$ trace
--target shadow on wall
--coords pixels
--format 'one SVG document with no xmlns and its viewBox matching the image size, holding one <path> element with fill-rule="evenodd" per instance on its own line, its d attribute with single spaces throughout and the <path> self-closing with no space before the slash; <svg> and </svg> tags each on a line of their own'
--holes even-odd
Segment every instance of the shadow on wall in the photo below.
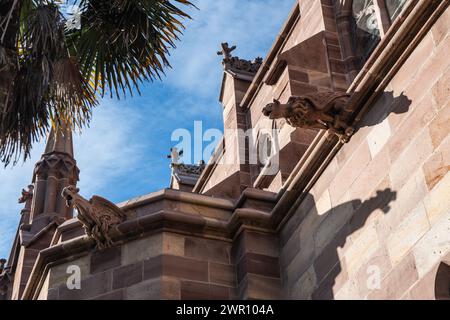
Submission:
<svg viewBox="0 0 450 320">
<path fill-rule="evenodd" d="M 374 126 L 379 124 L 383 122 L 391 113 L 398 114 L 402 114 L 408 112 L 412 101 L 402 92 L 399 96 L 395 97 L 393 92 L 389 91 L 384 91 L 377 100 L 377 102 L 363 118 L 361 122 L 359 123 L 358 128 Z M 382 107 L 375 107 L 378 105 L 382 105 Z"/>
<path fill-rule="evenodd" d="M 330 215 L 345 215 L 347 220 L 342 228 L 335 233 L 333 237 L 314 260 L 313 266 L 316 278 L 316 285 L 311 297 L 313 299 L 334 299 L 333 287 L 335 290 L 347 280 L 345 274 L 347 272 L 346 267 L 339 259 L 339 249 L 344 247 L 349 237 L 359 229 L 363 228 L 369 218 L 376 210 L 380 210 L 385 214 L 389 213 L 391 203 L 396 200 L 397 192 L 388 188 L 386 189 L 377 191 L 373 197 L 365 201 L 358 199 L 349 201 L 331 209 L 325 213 L 321 215 L 321 223 L 330 223 L 341 218 L 326 219 Z M 409 111 L 412 101 L 402 92 L 399 96 L 394 96 L 394 92 L 390 91 L 384 91 L 377 99 L 376 103 L 363 117 L 357 126 L 357 130 L 362 128 L 375 126 L 386 120 L 386 118 L 392 114 L 403 114 Z M 303 200 L 313 204 L 312 214 L 318 214 L 313 196 L 309 195 Z M 370 275 L 366 270 L 360 270 L 366 275 L 368 280 Z"/>
<path fill-rule="evenodd" d="M 330 214 L 346 214 L 351 210 L 351 218 L 345 224 L 336 234 L 329 244 L 328 243 L 314 262 L 314 269 L 316 276 L 317 284 L 311 298 L 323 300 L 334 299 L 333 288 L 335 286 L 337 278 L 343 270 L 344 267 L 339 259 L 338 250 L 344 247 L 349 236 L 364 226 L 367 220 L 375 210 L 379 209 L 385 214 L 389 213 L 391 202 L 396 200 L 397 193 L 389 188 L 383 190 L 377 191 L 376 195 L 366 201 L 356 200 L 349 201 L 331 209 L 321 216 L 323 222 Z M 305 201 L 314 201 L 312 195 L 308 194 L 309 199 L 305 199 Z M 314 205 L 313 211 L 309 214 L 318 214 Z"/>
</svg>

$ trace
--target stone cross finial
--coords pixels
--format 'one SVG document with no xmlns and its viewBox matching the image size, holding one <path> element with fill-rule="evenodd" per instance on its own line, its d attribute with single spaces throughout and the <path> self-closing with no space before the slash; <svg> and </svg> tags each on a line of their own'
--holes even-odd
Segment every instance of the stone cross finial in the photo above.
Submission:
<svg viewBox="0 0 450 320">
<path fill-rule="evenodd" d="M 226 61 L 230 60 L 232 56 L 231 53 L 233 51 L 237 48 L 236 47 L 235 45 L 230 48 L 228 43 L 226 42 L 221 44 L 222 50 L 217 52 L 217 56 L 218 55 L 224 56 L 224 61 Z"/>
<path fill-rule="evenodd" d="M 172 160 L 172 164 L 179 164 L 180 162 L 180 158 L 183 154 L 183 150 L 178 151 L 178 149 L 174 147 L 170 149 L 171 154 L 166 157 Z"/>
</svg>

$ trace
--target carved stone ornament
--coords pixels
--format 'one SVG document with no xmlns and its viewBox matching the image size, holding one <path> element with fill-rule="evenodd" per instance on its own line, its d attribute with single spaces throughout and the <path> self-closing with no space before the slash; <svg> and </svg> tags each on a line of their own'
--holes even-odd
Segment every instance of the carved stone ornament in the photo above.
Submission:
<svg viewBox="0 0 450 320">
<path fill-rule="evenodd" d="M 233 57 L 231 53 L 233 51 L 236 49 L 236 46 L 229 47 L 228 43 L 221 43 L 222 50 L 216 53 L 224 57 L 222 64 L 224 65 L 225 70 L 228 70 L 238 72 L 242 72 L 252 74 L 256 74 L 263 62 L 263 58 L 259 57 L 252 61 L 241 59 L 237 57 Z"/>
<path fill-rule="evenodd" d="M 186 164 L 180 163 L 182 164 L 172 164 L 172 167 L 176 173 L 180 174 L 189 175 L 201 175 L 205 167 L 205 164 L 206 163 L 202 162 L 197 165 L 192 165 Z"/>
<path fill-rule="evenodd" d="M 62 153 L 53 153 L 44 155 L 36 164 L 35 169 L 36 175 L 45 177 L 48 173 L 53 172 L 57 174 L 62 177 L 68 177 L 78 182 L 79 170 L 76 165 L 76 161 L 70 156 L 66 154 Z"/>
<path fill-rule="evenodd" d="M 33 195 L 34 185 L 33 186 L 32 184 L 28 186 L 28 190 L 22 189 L 21 197 L 18 199 L 18 203 L 22 204 L 23 203 L 28 203 L 26 202 L 32 200 Z"/>
<path fill-rule="evenodd" d="M 310 129 L 320 129 L 329 130 L 338 136 L 341 142 L 347 143 L 354 132 L 354 128 L 348 125 L 345 120 L 346 116 L 345 107 L 349 99 L 349 95 L 341 92 L 320 92 L 301 96 L 292 96 L 285 105 L 274 99 L 273 103 L 268 104 L 263 110 L 263 114 L 271 119 L 276 119 L 285 118 L 288 124 L 294 127 L 298 127 Z"/>
<path fill-rule="evenodd" d="M 0 259 L 0 296 L 6 295 L 8 290 L 8 286 L 11 280 L 11 277 L 8 271 L 9 271 L 6 267 L 5 269 L 6 260 L 4 259 Z"/>
<path fill-rule="evenodd" d="M 113 242 L 109 235 L 110 229 L 124 221 L 126 217 L 125 213 L 113 203 L 99 196 L 93 196 L 89 201 L 79 195 L 79 189 L 73 186 L 69 186 L 63 189 L 62 195 L 66 200 L 67 206 L 72 206 L 79 212 L 77 217 L 84 227 L 87 235 L 96 241 L 97 247 L 99 249 L 104 249 L 112 246 Z"/>
</svg>

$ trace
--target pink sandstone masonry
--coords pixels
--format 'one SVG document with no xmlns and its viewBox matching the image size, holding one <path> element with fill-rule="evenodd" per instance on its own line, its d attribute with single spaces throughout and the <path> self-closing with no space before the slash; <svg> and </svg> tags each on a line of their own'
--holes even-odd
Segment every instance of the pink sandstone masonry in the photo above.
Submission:
<svg viewBox="0 0 450 320">
<path fill-rule="evenodd" d="M 224 73 L 220 100 L 223 106 L 224 126 L 230 129 L 255 129 L 254 142 L 261 138 L 261 130 L 275 128 L 278 133 L 280 168 L 275 174 L 265 175 L 263 166 L 248 163 L 249 147 L 232 134 L 225 137 L 193 185 L 173 182 L 172 187 L 117 204 L 127 218 L 108 233 L 114 243 L 110 248 L 99 250 L 94 240 L 86 235 L 81 222 L 65 211 L 58 213 L 62 219 L 28 202 L 22 216 L 22 227 L 16 238 L 8 264 L 12 279 L 7 286 L 8 299 L 397 299 L 449 299 L 450 271 L 450 61 L 448 57 L 450 20 L 449 1 L 409 1 L 395 20 L 389 21 L 383 16 L 379 42 L 368 57 L 357 56 L 354 47 L 352 9 L 357 0 L 297 0 L 281 31 L 257 72 L 234 69 L 224 57 Z M 350 97 L 347 107 L 356 130 L 347 144 L 341 141 L 330 131 L 291 127 L 284 118 L 272 120 L 262 114 L 263 108 L 275 99 L 286 104 L 291 97 L 329 92 L 347 92 Z M 51 198 L 51 183 L 42 183 L 33 196 L 34 203 L 59 203 L 63 200 Z M 82 289 L 72 291 L 67 285 L 73 265 L 79 269 Z M 225 165 L 217 164 L 215 160 L 243 150 L 244 160 Z M 77 172 L 73 172 L 60 184 L 76 184 Z M 71 138 L 61 142 L 66 150 L 71 150 Z M 383 1 L 374 0 L 378 11 Z M 44 217 L 34 221 L 30 217 Z"/>
</svg>

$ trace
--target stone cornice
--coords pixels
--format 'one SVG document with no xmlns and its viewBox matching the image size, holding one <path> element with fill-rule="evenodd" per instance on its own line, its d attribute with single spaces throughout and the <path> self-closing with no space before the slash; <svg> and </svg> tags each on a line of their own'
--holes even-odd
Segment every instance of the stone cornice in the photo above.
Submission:
<svg viewBox="0 0 450 320">
<path fill-rule="evenodd" d="M 127 211 L 140 207 L 151 204 L 158 201 L 163 200 L 168 200 L 181 201 L 187 203 L 194 204 L 198 204 L 220 209 L 231 210 L 235 207 L 233 201 L 217 198 L 213 198 L 209 196 L 202 195 L 193 193 L 189 193 L 171 189 L 164 189 L 159 191 L 146 195 L 139 197 L 117 204 L 122 210 Z"/>
<path fill-rule="evenodd" d="M 218 199 L 169 189 L 136 199 L 130 203 L 120 205 L 121 209 L 130 214 L 130 218 L 112 229 L 108 235 L 113 239 L 115 246 L 162 230 L 189 235 L 195 235 L 212 239 L 219 239 L 230 242 L 244 229 L 250 229 L 270 233 L 275 232 L 273 223 L 270 217 L 270 210 L 259 210 L 238 206 L 245 206 L 246 201 L 254 201 L 261 202 L 261 207 L 273 206 L 276 199 L 276 194 L 259 190 L 246 190 L 236 204 L 228 200 Z M 87 236 L 83 236 L 59 243 L 56 234 L 52 241 L 53 246 L 42 251 L 38 257 L 23 295 L 21 299 L 35 299 L 45 279 L 47 272 L 51 266 L 57 265 L 85 255 L 95 249 L 95 241 Z M 211 217 L 200 212 L 188 212 L 181 209 L 173 210 L 168 200 L 172 200 L 188 204 L 199 204 L 218 209 L 226 210 L 227 214 Z M 131 210 L 152 205 L 159 201 L 163 203 L 163 208 L 141 216 L 133 216 Z M 64 232 L 83 227 L 77 219 L 72 219 L 62 224 L 55 233 L 59 236 Z"/>
</svg>

